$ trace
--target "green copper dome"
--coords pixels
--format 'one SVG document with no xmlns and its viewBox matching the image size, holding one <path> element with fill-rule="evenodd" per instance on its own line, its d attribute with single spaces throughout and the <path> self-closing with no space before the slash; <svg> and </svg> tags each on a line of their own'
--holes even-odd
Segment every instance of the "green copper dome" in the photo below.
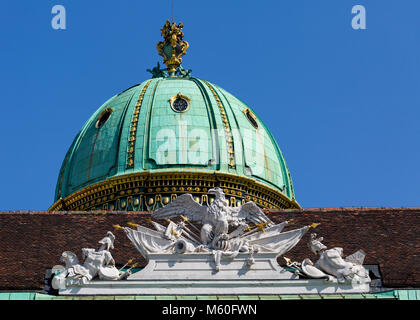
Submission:
<svg viewBox="0 0 420 320">
<path fill-rule="evenodd" d="M 291 178 L 284 159 L 276 142 L 267 128 L 250 107 L 217 85 L 193 77 L 178 65 L 179 74 L 165 75 L 159 66 L 152 71 L 154 77 L 119 94 L 106 101 L 88 120 L 73 142 L 64 160 L 59 176 L 52 211 L 71 210 L 151 210 L 168 203 L 181 193 L 191 193 L 199 203 L 208 204 L 212 199 L 207 190 L 217 186 L 222 187 L 233 206 L 252 200 L 264 208 L 285 208 L 300 207 L 295 200 Z M 177 60 L 173 58 L 171 67 Z"/>
</svg>

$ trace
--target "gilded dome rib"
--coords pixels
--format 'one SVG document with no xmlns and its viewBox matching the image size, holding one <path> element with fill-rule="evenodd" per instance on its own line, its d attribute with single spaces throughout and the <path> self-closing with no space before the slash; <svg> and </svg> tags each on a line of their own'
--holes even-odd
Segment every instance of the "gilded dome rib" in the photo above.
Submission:
<svg viewBox="0 0 420 320">
<path fill-rule="evenodd" d="M 135 151 L 137 128 L 140 111 L 144 97 L 146 91 L 152 80 L 149 80 L 145 85 L 142 90 L 140 94 L 136 105 L 133 113 L 130 127 L 128 143 L 127 158 L 126 168 L 129 169 L 134 168 Z"/>
<path fill-rule="evenodd" d="M 219 96 L 214 89 L 207 81 L 203 80 L 202 80 L 209 88 L 213 95 L 216 101 L 221 113 L 222 121 L 224 123 L 224 127 L 226 140 L 227 149 L 229 162 L 229 167 L 234 168 L 235 168 L 236 164 L 235 163 L 235 153 L 234 148 L 233 137 L 231 127 L 227 117 L 226 111 L 223 105 Z"/>
</svg>

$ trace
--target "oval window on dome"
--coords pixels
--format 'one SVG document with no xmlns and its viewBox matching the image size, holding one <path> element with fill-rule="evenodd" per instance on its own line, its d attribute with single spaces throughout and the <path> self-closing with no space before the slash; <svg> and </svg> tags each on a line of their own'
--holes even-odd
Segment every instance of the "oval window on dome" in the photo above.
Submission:
<svg viewBox="0 0 420 320">
<path fill-rule="evenodd" d="M 246 116 L 248 120 L 255 129 L 258 129 L 259 126 L 257 120 L 256 116 L 253 114 L 249 108 L 248 108 L 243 111 L 243 112 Z"/>
<path fill-rule="evenodd" d="M 112 108 L 107 107 L 99 116 L 95 126 L 98 129 L 100 129 L 108 120 L 114 111 L 114 110 L 110 109 Z"/>
<path fill-rule="evenodd" d="M 180 112 L 180 113 L 188 111 L 188 110 L 190 106 L 190 98 L 180 93 L 178 93 L 178 94 L 169 99 L 170 104 L 172 109 L 176 112 Z"/>
</svg>

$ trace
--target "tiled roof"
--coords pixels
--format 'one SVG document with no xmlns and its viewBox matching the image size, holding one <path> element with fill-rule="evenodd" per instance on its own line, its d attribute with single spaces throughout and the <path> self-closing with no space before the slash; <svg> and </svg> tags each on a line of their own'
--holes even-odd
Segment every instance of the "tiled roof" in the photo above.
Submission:
<svg viewBox="0 0 420 320">
<path fill-rule="evenodd" d="M 103 212 L 71 212 L 55 213 L 28 211 L 2 211 L 0 215 L 0 290 L 43 290 L 45 270 L 58 264 L 62 252 L 68 250 L 80 255 L 81 247 L 98 247 L 98 242 L 108 230 L 113 230 L 113 225 L 118 224 L 125 226 L 129 221 L 152 227 L 147 221 L 149 213 Z M 275 223 L 294 218 L 291 228 L 300 227 L 317 221 L 322 224 L 314 231 L 325 238 L 323 243 L 330 248 L 338 246 L 344 248 L 344 255 L 351 254 L 359 249 L 363 249 L 367 255 L 364 263 L 368 265 L 379 265 L 383 286 L 390 288 L 420 287 L 420 208 L 367 208 L 354 207 L 342 208 L 268 211 Z M 122 265 L 131 258 L 137 258 L 144 266 L 145 262 L 123 233 L 115 231 L 116 239 L 113 255 L 118 265 Z M 307 247 L 308 233 L 296 247 L 286 254 L 287 257 L 299 262 L 308 257 L 315 262 L 316 258 Z M 284 261 L 280 257 L 279 263 L 284 266 Z"/>
</svg>

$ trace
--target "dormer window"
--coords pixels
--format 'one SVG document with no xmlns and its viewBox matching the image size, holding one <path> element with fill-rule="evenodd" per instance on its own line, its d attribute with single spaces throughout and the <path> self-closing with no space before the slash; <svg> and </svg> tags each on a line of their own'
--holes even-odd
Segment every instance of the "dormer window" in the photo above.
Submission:
<svg viewBox="0 0 420 320">
<path fill-rule="evenodd" d="M 114 111 L 109 107 L 107 107 L 99 116 L 95 126 L 98 129 L 100 129 L 107 121 Z"/>
<path fill-rule="evenodd" d="M 249 108 L 248 108 L 244 110 L 243 111 L 243 112 L 251 124 L 255 129 L 258 129 L 259 126 L 257 120 L 256 116 L 253 114 Z"/>
</svg>

